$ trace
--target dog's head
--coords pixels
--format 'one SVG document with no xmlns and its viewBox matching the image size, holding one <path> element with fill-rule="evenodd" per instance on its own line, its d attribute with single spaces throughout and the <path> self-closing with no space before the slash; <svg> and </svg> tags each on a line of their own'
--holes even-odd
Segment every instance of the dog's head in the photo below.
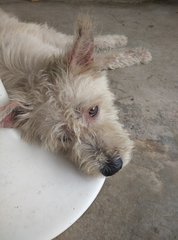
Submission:
<svg viewBox="0 0 178 240">
<path fill-rule="evenodd" d="M 68 46 L 62 56 L 50 58 L 47 66 L 42 72 L 41 70 L 33 83 L 33 88 L 24 90 L 27 95 L 23 98 L 29 100 L 20 101 L 3 108 L 1 112 L 7 112 L 0 120 L 2 126 L 16 126 L 20 128 L 22 132 L 22 136 L 29 142 L 38 142 L 47 148 L 54 152 L 60 150 L 67 150 L 71 155 L 71 159 L 82 169 L 90 174 L 94 174 L 101 173 L 106 176 L 112 175 L 118 171 L 129 162 L 132 148 L 132 142 L 129 138 L 127 133 L 122 127 L 118 120 L 118 112 L 114 104 L 114 97 L 108 86 L 108 80 L 105 72 L 100 70 L 95 59 L 93 34 L 91 21 L 87 18 L 83 18 L 78 21 L 77 32 L 72 46 Z"/>
</svg>

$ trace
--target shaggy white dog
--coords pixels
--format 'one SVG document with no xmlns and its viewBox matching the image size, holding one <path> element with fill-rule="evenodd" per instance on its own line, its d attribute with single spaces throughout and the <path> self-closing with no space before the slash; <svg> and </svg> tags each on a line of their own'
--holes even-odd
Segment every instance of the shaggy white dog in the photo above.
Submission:
<svg viewBox="0 0 178 240">
<path fill-rule="evenodd" d="M 23 138 L 29 142 L 35 142 L 45 147 L 54 152 L 64 150 L 71 154 L 72 160 L 83 170 L 91 174 L 101 173 L 106 176 L 112 175 L 118 171 L 130 161 L 133 144 L 128 135 L 118 120 L 118 112 L 114 104 L 114 97 L 109 89 L 107 77 L 106 73 L 103 69 L 112 69 L 120 67 L 130 66 L 134 64 L 145 63 L 151 61 L 151 56 L 149 52 L 142 48 L 116 50 L 116 48 L 126 46 L 127 40 L 126 36 L 115 35 L 97 36 L 93 39 L 92 23 L 89 17 L 85 16 L 78 19 L 77 26 L 74 37 L 57 32 L 46 25 L 39 25 L 32 23 L 25 23 L 21 22 L 16 18 L 10 16 L 2 11 L 0 11 L 0 76 L 8 92 L 10 103 L 5 106 L 0 108 L 0 127 L 19 127 Z M 100 50 L 108 50 L 103 52 Z"/>
</svg>

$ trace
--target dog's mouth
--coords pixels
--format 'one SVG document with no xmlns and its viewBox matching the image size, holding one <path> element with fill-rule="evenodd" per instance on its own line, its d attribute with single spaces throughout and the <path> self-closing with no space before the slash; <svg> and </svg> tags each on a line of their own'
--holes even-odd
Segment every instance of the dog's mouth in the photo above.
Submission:
<svg viewBox="0 0 178 240">
<path fill-rule="evenodd" d="M 123 161 L 118 152 L 114 151 L 110 151 L 110 153 L 106 152 L 99 144 L 93 144 L 90 142 L 83 141 L 85 142 L 76 142 L 73 147 L 71 155 L 72 158 L 81 170 L 86 173 L 90 175 L 99 175 L 101 174 L 107 177 L 113 175 L 123 168 Z"/>
</svg>

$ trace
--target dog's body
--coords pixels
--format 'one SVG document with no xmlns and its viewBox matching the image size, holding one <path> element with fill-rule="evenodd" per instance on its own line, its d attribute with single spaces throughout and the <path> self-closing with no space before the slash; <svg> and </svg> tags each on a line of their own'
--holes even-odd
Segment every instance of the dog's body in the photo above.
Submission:
<svg viewBox="0 0 178 240">
<path fill-rule="evenodd" d="M 19 127 L 23 138 L 29 142 L 37 142 L 54 152 L 61 150 L 66 150 L 72 154 L 72 159 L 84 170 L 89 173 L 96 173 L 100 172 L 106 176 L 112 175 L 119 170 L 129 162 L 133 145 L 126 132 L 118 121 L 117 111 L 113 104 L 114 98 L 109 89 L 106 73 L 102 70 L 128 66 L 141 63 L 148 63 L 151 59 L 151 54 L 146 50 L 141 48 L 131 49 L 124 49 L 119 52 L 114 52 L 106 51 L 102 54 L 100 50 L 126 46 L 127 42 L 127 37 L 116 35 L 97 36 L 94 40 L 92 33 L 92 25 L 89 17 L 84 17 L 78 20 L 78 26 L 75 37 L 66 35 L 58 32 L 46 25 L 39 25 L 31 23 L 23 23 L 14 17 L 12 17 L 0 10 L 0 76 L 9 94 L 10 102 L 7 106 L 1 107 L 0 112 L 0 127 Z"/>
</svg>

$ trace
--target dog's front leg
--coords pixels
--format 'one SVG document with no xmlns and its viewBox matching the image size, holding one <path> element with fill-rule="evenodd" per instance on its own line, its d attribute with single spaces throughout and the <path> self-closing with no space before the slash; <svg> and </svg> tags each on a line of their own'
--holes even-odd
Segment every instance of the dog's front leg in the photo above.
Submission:
<svg viewBox="0 0 178 240">
<path fill-rule="evenodd" d="M 117 48 L 126 46 L 127 44 L 127 37 L 123 35 L 99 35 L 94 38 L 94 43 L 95 49 L 99 51 L 101 50 L 105 50 Z M 71 46 L 74 40 L 74 36 L 70 35 L 66 35 L 61 33 L 53 33 L 53 38 L 52 38 L 50 43 L 55 43 L 54 45 L 59 48 L 61 48 L 65 47 L 66 44 Z"/>
<path fill-rule="evenodd" d="M 96 63 L 99 67 L 101 70 L 105 70 L 109 69 L 114 70 L 112 69 L 122 68 L 134 65 L 141 64 L 145 64 L 149 63 L 152 59 L 151 53 L 146 49 L 142 48 L 134 48 L 132 49 L 123 49 L 122 51 L 114 52 L 109 52 L 98 54 L 95 59 Z"/>
<path fill-rule="evenodd" d="M 123 47 L 127 45 L 127 41 L 128 41 L 126 36 L 122 35 L 98 35 L 100 36 L 96 36 L 94 39 L 95 48 L 99 50 L 104 50 L 117 48 L 119 47 Z"/>
</svg>

